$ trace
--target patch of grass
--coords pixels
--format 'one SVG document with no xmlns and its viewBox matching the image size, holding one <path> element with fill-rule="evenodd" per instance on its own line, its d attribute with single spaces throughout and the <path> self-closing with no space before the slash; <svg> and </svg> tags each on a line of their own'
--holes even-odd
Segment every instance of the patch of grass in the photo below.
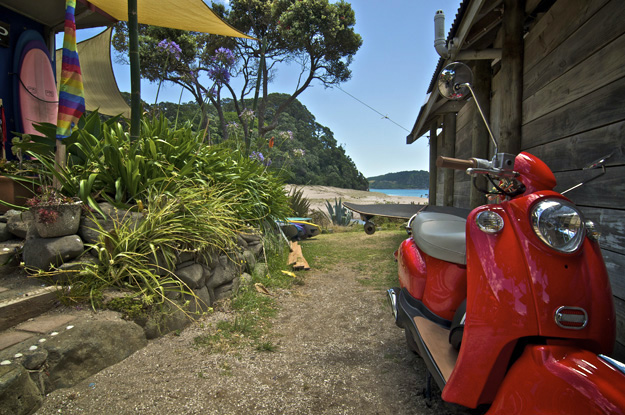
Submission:
<svg viewBox="0 0 625 415">
<path fill-rule="evenodd" d="M 381 230 L 372 235 L 366 235 L 363 231 L 359 233 L 340 233 L 324 235 L 312 240 L 306 240 L 301 242 L 303 253 L 312 268 L 328 271 L 332 269 L 335 265 L 340 263 L 353 269 L 363 276 L 360 280 L 362 284 L 376 288 L 387 288 L 397 284 L 397 266 L 393 254 L 400 244 L 407 236 L 404 230 Z"/>
<path fill-rule="evenodd" d="M 255 284 L 260 283 L 271 292 L 277 289 L 286 289 L 295 284 L 304 284 L 300 277 L 294 278 L 279 271 L 286 269 L 288 249 L 281 239 L 268 237 L 264 240 L 267 264 L 261 264 L 255 269 L 250 284 L 241 287 L 238 293 L 229 301 L 228 306 L 235 316 L 231 319 L 217 322 L 217 326 L 209 329 L 209 334 L 198 336 L 194 339 L 194 344 L 198 347 L 202 347 L 212 352 L 225 352 L 251 346 L 260 351 L 274 351 L 276 347 L 272 343 L 267 334 L 268 330 L 271 326 L 271 318 L 277 314 L 277 306 L 274 298 L 258 292 L 255 288 Z"/>
<path fill-rule="evenodd" d="M 268 334 L 272 319 L 277 314 L 277 305 L 273 297 L 258 293 L 254 287 L 254 283 L 261 283 L 271 292 L 277 289 L 287 289 L 292 286 L 304 284 L 306 271 L 296 271 L 297 279 L 279 272 L 285 269 L 288 250 L 283 242 L 270 240 L 265 246 L 268 264 L 267 268 L 257 267 L 263 271 L 255 271 L 251 283 L 241 288 L 237 294 L 228 304 L 228 309 L 233 312 L 234 317 L 220 322 L 208 329 L 208 334 L 195 337 L 194 344 L 198 347 L 203 347 L 208 351 L 218 353 L 238 350 L 245 347 L 251 347 L 259 351 L 275 351 L 277 347 Z M 304 255 L 313 270 L 330 271 L 338 264 L 351 267 L 363 276 L 359 279 L 361 284 L 376 289 L 385 289 L 397 284 L 397 267 L 393 254 L 401 242 L 407 237 L 405 231 L 395 230 L 383 230 L 371 235 L 360 232 L 343 232 L 324 235 L 300 242 Z"/>
</svg>

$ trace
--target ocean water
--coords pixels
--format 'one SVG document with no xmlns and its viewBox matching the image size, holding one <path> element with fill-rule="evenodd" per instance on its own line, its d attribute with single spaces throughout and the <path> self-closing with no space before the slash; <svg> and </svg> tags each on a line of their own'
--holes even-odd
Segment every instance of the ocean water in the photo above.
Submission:
<svg viewBox="0 0 625 415">
<path fill-rule="evenodd" d="M 418 197 L 422 197 L 426 198 L 429 197 L 429 189 L 375 189 L 371 188 L 370 191 L 374 192 L 378 192 L 386 194 L 390 196 L 401 196 Z"/>
</svg>

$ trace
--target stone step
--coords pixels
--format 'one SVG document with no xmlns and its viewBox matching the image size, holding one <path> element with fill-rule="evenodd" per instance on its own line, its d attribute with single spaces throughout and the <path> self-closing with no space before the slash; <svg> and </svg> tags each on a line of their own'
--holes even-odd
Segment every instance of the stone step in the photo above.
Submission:
<svg viewBox="0 0 625 415">
<path fill-rule="evenodd" d="M 0 331 L 8 329 L 17 325 L 29 319 L 40 315 L 54 307 L 57 301 L 57 286 L 49 286 L 47 287 L 32 288 L 24 292 L 19 292 L 15 290 L 9 290 L 2 293 L 4 298 L 0 302 Z"/>
</svg>

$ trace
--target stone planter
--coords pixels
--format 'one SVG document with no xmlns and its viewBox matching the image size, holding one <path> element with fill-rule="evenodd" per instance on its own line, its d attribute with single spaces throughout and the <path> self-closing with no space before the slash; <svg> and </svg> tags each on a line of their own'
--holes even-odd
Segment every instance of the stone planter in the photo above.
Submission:
<svg viewBox="0 0 625 415">
<path fill-rule="evenodd" d="M 82 205 L 82 201 L 77 203 L 60 205 L 39 205 L 31 208 L 34 218 L 34 224 L 39 235 L 43 238 L 49 238 L 58 237 L 76 234 L 80 224 Z M 50 219 L 56 217 L 53 221 Z"/>
<path fill-rule="evenodd" d="M 26 200 L 34 196 L 34 185 L 29 183 L 19 182 L 9 177 L 4 176 L 0 176 L 0 196 L 2 200 L 8 203 L 19 206 L 25 206 Z M 0 203 L 0 213 L 4 213 L 11 208 Z"/>
</svg>

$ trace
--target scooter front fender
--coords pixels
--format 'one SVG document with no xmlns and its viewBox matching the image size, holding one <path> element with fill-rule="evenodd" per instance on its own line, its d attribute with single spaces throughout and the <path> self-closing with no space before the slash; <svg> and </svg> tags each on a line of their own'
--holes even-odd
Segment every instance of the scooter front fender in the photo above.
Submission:
<svg viewBox="0 0 625 415">
<path fill-rule="evenodd" d="M 521 356 L 511 367 L 499 389 L 488 415 L 530 414 L 534 415 L 551 414 L 614 414 L 625 414 L 625 375 L 594 353 L 584 350 L 565 346 L 542 345 L 527 347 Z"/>
</svg>

